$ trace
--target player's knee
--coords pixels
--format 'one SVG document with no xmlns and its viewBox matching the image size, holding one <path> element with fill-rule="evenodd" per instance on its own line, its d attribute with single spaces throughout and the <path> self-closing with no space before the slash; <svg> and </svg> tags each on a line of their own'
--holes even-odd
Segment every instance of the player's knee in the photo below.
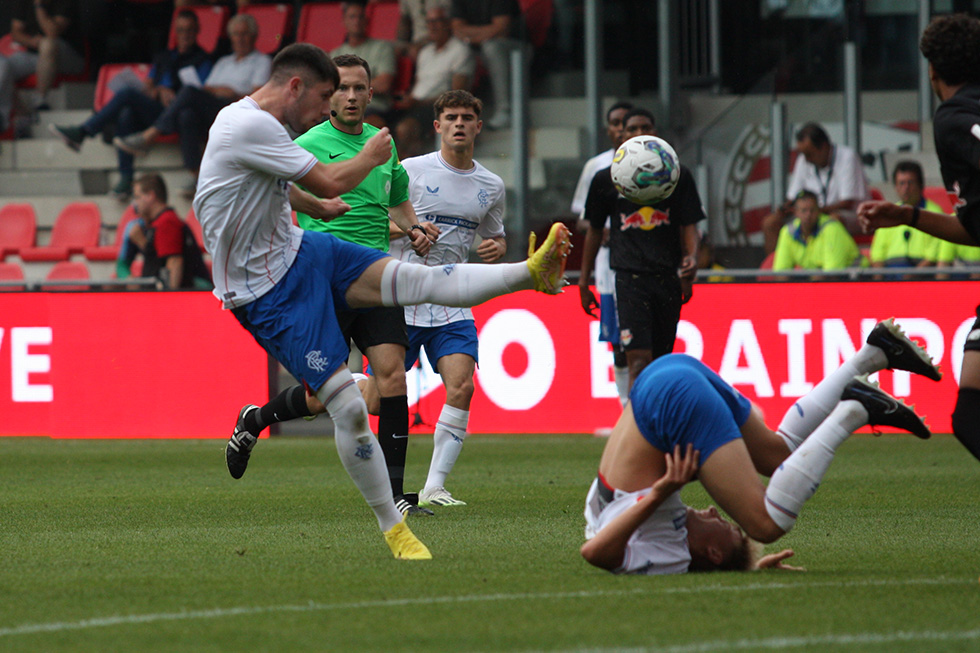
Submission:
<svg viewBox="0 0 980 653">
<path fill-rule="evenodd" d="M 475 391 L 475 386 L 471 377 L 446 389 L 447 390 L 447 403 L 453 406 L 468 406 Z"/>
<path fill-rule="evenodd" d="M 763 510 L 763 514 L 752 516 L 754 517 L 740 524 L 746 535 L 752 539 L 764 544 L 768 544 L 776 541 L 785 535 L 785 531 Z"/>
</svg>

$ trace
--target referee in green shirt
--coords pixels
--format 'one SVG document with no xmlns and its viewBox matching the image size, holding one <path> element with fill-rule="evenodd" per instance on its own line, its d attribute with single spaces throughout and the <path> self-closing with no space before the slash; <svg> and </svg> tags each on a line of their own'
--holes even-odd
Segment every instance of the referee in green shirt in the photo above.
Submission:
<svg viewBox="0 0 980 653">
<path fill-rule="evenodd" d="M 428 509 L 417 506 L 417 494 L 405 494 L 403 486 L 409 427 L 407 385 L 404 366 L 408 341 L 402 307 L 383 307 L 364 311 L 338 311 L 338 320 L 346 338 L 352 339 L 368 359 L 380 395 L 378 439 L 386 461 L 396 507 L 405 514 L 433 514 Z M 303 204 L 293 203 L 302 229 L 328 232 L 343 240 L 387 252 L 389 248 L 389 218 L 411 238 L 413 248 L 421 256 L 425 255 L 439 231 L 432 224 L 422 228 L 419 224 L 409 197 L 409 179 L 393 146 L 391 159 L 385 165 L 374 168 L 360 184 L 340 197 L 350 208 L 340 216 L 324 221 L 303 212 Z M 326 164 L 353 158 L 379 129 L 364 122 L 364 115 L 372 96 L 369 64 L 357 55 L 345 54 L 334 58 L 341 80 L 331 100 L 331 118 L 297 138 L 295 142 Z"/>
</svg>

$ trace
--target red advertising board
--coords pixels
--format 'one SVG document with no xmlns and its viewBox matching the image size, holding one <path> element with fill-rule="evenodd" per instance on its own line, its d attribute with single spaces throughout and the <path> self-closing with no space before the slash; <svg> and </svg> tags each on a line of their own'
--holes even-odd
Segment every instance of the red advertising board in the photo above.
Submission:
<svg viewBox="0 0 980 653">
<path fill-rule="evenodd" d="M 221 310 L 211 293 L 0 293 L 0 435 L 47 435 L 55 437 L 228 437 L 230 421 L 244 403 L 269 396 L 267 356 L 230 314 Z"/>
<path fill-rule="evenodd" d="M 259 402 L 268 395 L 267 357 L 230 314 L 220 309 L 208 293 L 0 293 L 0 434 L 69 437 L 228 437 L 229 420 L 245 402 Z M 935 432 L 949 432 L 964 341 L 979 300 L 976 282 L 697 284 L 693 301 L 684 307 L 675 350 L 698 357 L 762 407 L 773 427 L 792 403 L 858 348 L 875 321 L 893 316 L 941 362 L 945 377 L 939 384 L 903 373 L 880 373 L 882 388 L 914 404 Z M 607 345 L 596 340 L 597 323 L 582 312 L 574 287 L 555 298 L 526 291 L 489 302 L 474 310 L 480 335 L 480 360 L 470 421 L 472 433 L 590 433 L 613 424 L 620 412 L 611 373 L 612 357 Z M 445 398 L 439 377 L 426 368 L 409 372 L 409 397 L 426 423 L 435 423 Z"/>
<path fill-rule="evenodd" d="M 761 407 L 774 428 L 790 405 L 858 349 L 876 321 L 894 316 L 911 336 L 923 342 L 946 375 L 940 383 L 903 373 L 882 372 L 878 376 L 883 389 L 917 406 L 935 432 L 949 432 L 964 339 L 975 318 L 974 309 L 980 298 L 977 283 L 948 281 L 890 283 L 704 284 L 696 286 L 693 300 L 683 308 L 675 350 L 699 358 Z M 590 432 L 613 425 L 620 411 L 611 372 L 612 357 L 607 345 L 596 341 L 597 323 L 582 312 L 576 290 L 571 288 L 558 298 L 522 293 L 494 300 L 474 309 L 480 335 L 480 362 L 470 420 L 471 433 Z M 422 386 L 420 413 L 425 422 L 435 423 L 445 397 L 437 376 L 425 370 L 409 372 L 410 400 L 418 396 L 416 388 Z"/>
</svg>

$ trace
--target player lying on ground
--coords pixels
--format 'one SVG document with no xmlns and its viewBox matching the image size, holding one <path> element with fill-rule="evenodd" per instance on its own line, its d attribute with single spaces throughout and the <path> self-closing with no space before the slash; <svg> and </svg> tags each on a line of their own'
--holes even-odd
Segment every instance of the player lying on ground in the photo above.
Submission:
<svg viewBox="0 0 980 653">
<path fill-rule="evenodd" d="M 814 494 L 836 451 L 853 431 L 867 424 L 898 427 L 926 439 L 931 433 L 911 409 L 867 381 L 866 375 L 886 368 L 905 370 L 938 380 L 941 376 L 924 351 L 888 320 L 877 325 L 856 355 L 822 381 L 787 412 L 777 432 L 770 430 L 748 400 L 695 358 L 675 353 L 655 360 L 639 375 L 628 402 L 602 454 L 597 477 L 590 487 L 585 508 L 587 541 L 580 552 L 590 564 L 618 573 L 664 574 L 697 571 L 790 568 L 782 562 L 794 553 L 789 549 L 757 559 L 754 542 L 775 542 L 792 528 L 803 503 Z M 735 523 L 723 519 L 714 507 L 699 511 L 682 504 L 679 490 L 695 477 Z M 757 475 L 772 476 L 767 488 Z"/>
<path fill-rule="evenodd" d="M 343 465 L 374 514 L 396 559 L 431 559 L 430 551 L 412 534 L 394 503 L 383 455 L 369 429 L 365 403 L 346 365 L 348 349 L 336 317 L 336 309 L 411 305 L 426 302 L 469 307 L 505 293 L 531 288 L 553 294 L 561 291 L 569 241 L 567 228 L 554 224 L 545 243 L 524 263 L 433 268 L 399 262 L 382 252 L 340 240 L 329 234 L 304 231 L 292 225 L 290 199 L 292 182 L 298 182 L 318 198 L 332 198 L 358 185 L 373 167 L 391 158 L 391 140 L 386 128 L 373 135 L 354 159 L 327 165 L 293 142 L 284 125 L 301 134 L 325 119 L 340 75 L 329 57 L 314 45 L 298 43 L 285 47 L 273 61 L 270 81 L 255 92 L 221 110 L 211 128 L 201 167 L 194 209 L 202 225 L 206 248 L 213 257 L 215 294 L 265 350 L 314 391 L 335 424 L 335 445 Z M 254 438 L 243 437 L 226 448 L 226 461 L 233 476 L 243 473 Z M 426 235 L 413 236 L 424 249 Z"/>
</svg>

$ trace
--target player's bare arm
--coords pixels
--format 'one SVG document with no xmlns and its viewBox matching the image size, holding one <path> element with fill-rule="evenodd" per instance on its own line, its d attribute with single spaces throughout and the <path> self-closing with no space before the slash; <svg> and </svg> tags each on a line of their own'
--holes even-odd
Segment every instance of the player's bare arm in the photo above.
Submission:
<svg viewBox="0 0 980 653">
<path fill-rule="evenodd" d="M 580 299 L 583 310 L 592 317 L 597 317 L 595 313 L 599 306 L 598 302 L 589 285 L 591 275 L 594 269 L 596 256 L 601 245 L 603 235 L 601 231 L 594 229 L 590 225 L 585 238 L 579 282 Z"/>
<path fill-rule="evenodd" d="M 689 444 L 683 454 L 679 445 L 675 446 L 674 451 L 664 454 L 666 469 L 665 474 L 651 486 L 649 493 L 613 520 L 580 548 L 581 555 L 592 565 L 609 570 L 614 570 L 622 565 L 626 546 L 633 533 L 669 497 L 693 479 L 697 472 L 699 464 L 699 452 L 694 450 L 693 445 Z"/>
<path fill-rule="evenodd" d="M 504 237 L 491 238 L 484 239 L 477 248 L 477 254 L 484 263 L 492 263 L 501 260 L 506 253 L 507 249 L 506 241 Z"/>
<path fill-rule="evenodd" d="M 297 181 L 306 189 L 319 197 L 337 197 L 351 190 L 363 181 L 373 168 L 383 164 L 390 159 L 392 151 L 391 138 L 387 127 L 381 129 L 367 141 L 361 151 L 353 158 L 330 164 L 318 162 L 311 171 Z"/>
<path fill-rule="evenodd" d="M 915 207 L 894 204 L 886 201 L 867 201 L 858 206 L 858 220 L 864 233 L 869 233 L 879 228 L 903 225 L 911 225 L 914 219 Z M 978 245 L 955 216 L 927 211 L 918 210 L 919 217 L 914 226 L 921 231 L 953 243 L 975 246 Z"/>
<path fill-rule="evenodd" d="M 307 192 L 293 184 L 290 188 L 290 203 L 293 210 L 306 214 L 317 220 L 328 221 L 345 214 L 351 208 L 346 202 L 339 198 L 319 198 Z"/>
</svg>

